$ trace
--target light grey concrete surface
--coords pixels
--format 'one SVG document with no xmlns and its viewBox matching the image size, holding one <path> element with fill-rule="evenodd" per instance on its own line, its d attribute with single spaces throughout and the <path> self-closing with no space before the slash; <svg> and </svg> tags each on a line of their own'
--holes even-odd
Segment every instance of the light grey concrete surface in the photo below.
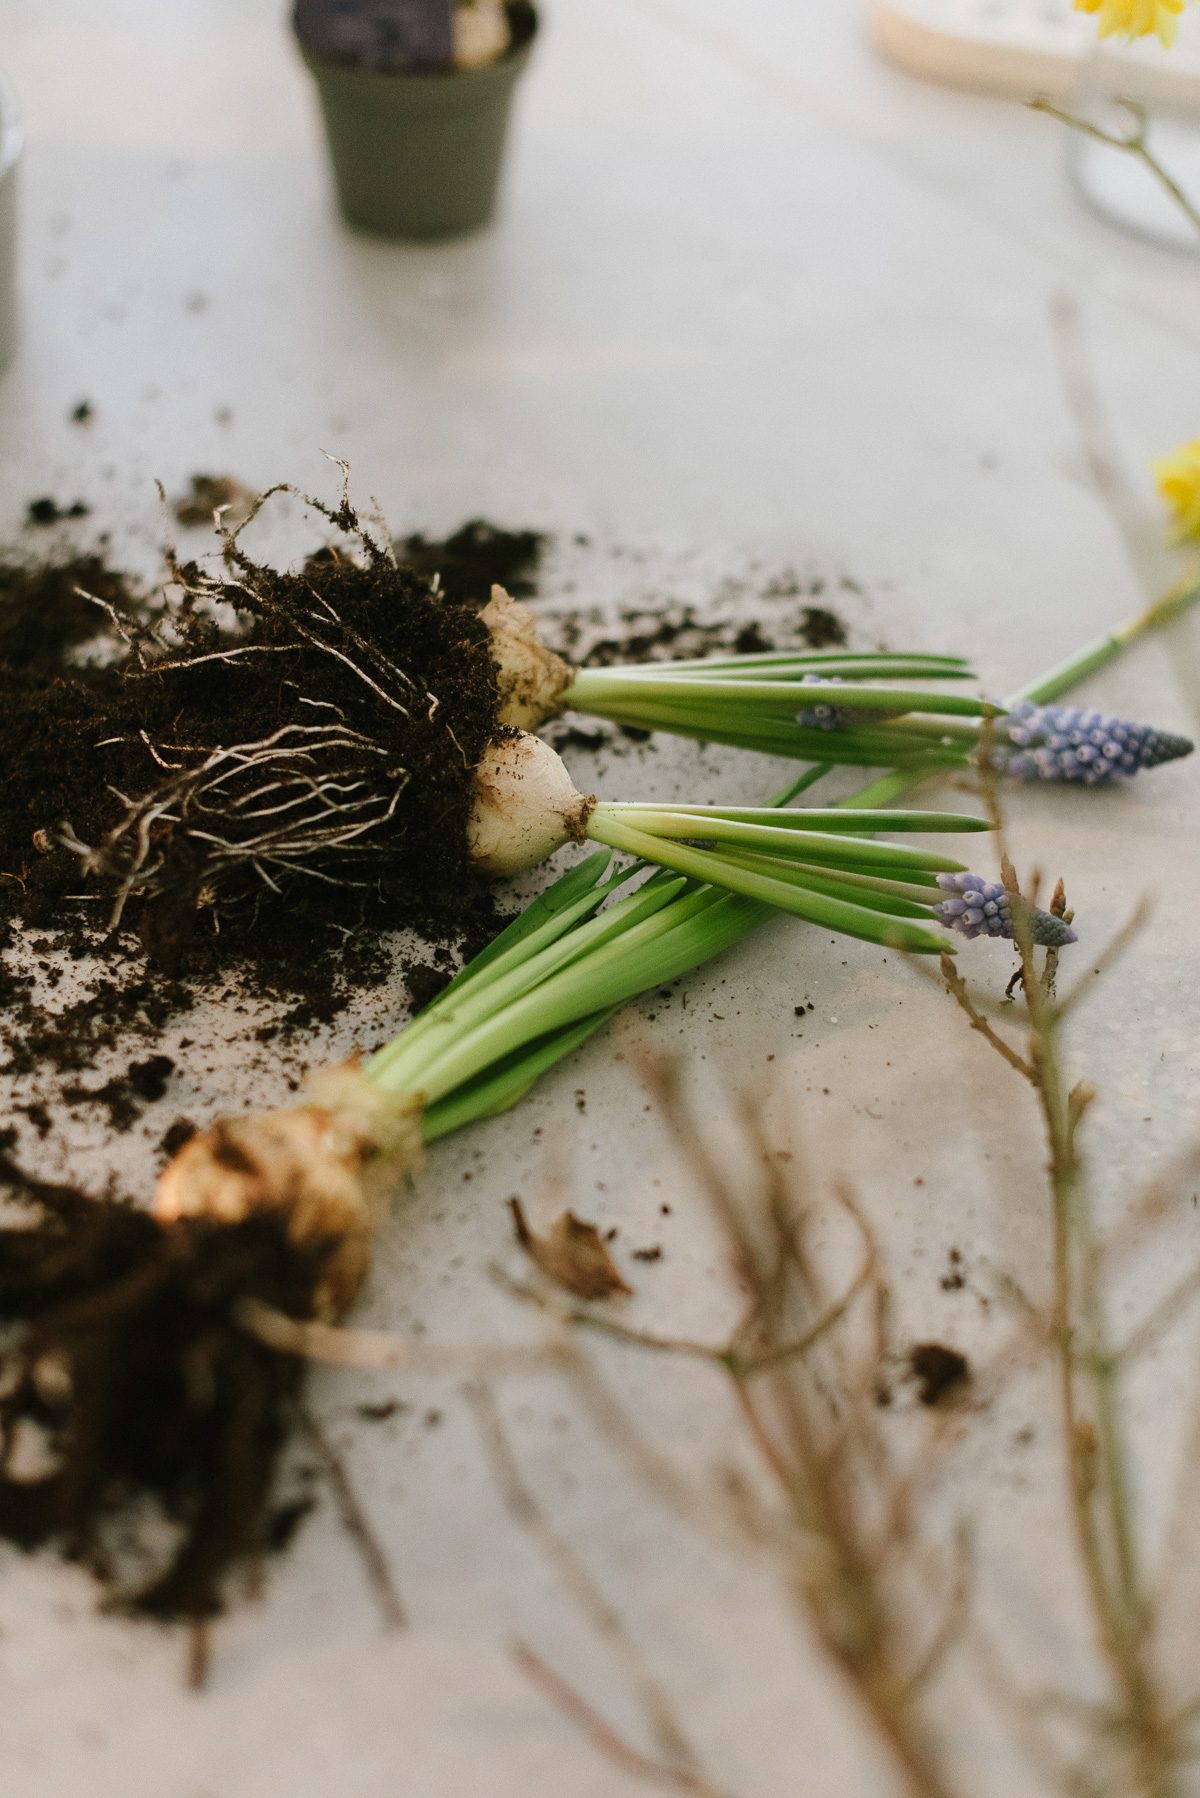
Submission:
<svg viewBox="0 0 1200 1798">
<path fill-rule="evenodd" d="M 86 496 L 118 556 L 152 570 L 161 533 L 152 481 L 176 491 L 197 468 L 333 491 L 322 449 L 344 456 L 397 528 L 439 531 L 477 514 L 555 534 L 542 587 L 548 609 L 686 599 L 753 618 L 781 570 L 824 582 L 858 640 L 967 652 L 1000 692 L 1141 604 L 1141 583 L 1166 578 L 1144 464 L 1199 428 L 1200 336 L 1196 263 L 1139 248 L 1080 213 L 1065 188 L 1057 129 L 1011 105 L 925 88 L 873 62 L 851 0 L 555 0 L 519 109 L 501 221 L 483 238 L 444 248 L 402 248 L 352 239 L 334 220 L 312 98 L 273 0 L 7 0 L 1 57 L 25 111 L 22 346 L 0 389 L 0 524 L 12 535 L 33 495 Z M 254 1602 L 220 1624 L 210 1692 L 185 1693 L 176 1639 L 96 1614 L 93 1591 L 72 1569 L 0 1555 L 0 1778 L 6 1798 L 526 1798 L 611 1798 L 639 1788 L 547 1706 L 513 1666 L 511 1642 L 528 1639 L 638 1741 L 643 1727 L 623 1678 L 503 1505 L 456 1384 L 344 1373 L 318 1376 L 315 1398 L 393 1562 L 411 1625 L 387 1634 L 328 1501 Z M 700 1198 L 680 1176 L 635 1071 L 646 1049 L 686 1055 L 707 1111 L 748 1085 L 824 1189 L 851 1178 L 878 1233 L 894 1284 L 899 1340 L 938 1336 L 985 1360 L 1007 1340 L 1000 1278 L 1045 1295 L 1050 1230 L 1032 1105 L 940 996 L 892 957 L 779 921 L 668 1000 L 638 1004 L 511 1115 L 441 1146 L 386 1230 L 360 1321 L 454 1342 L 527 1338 L 536 1327 L 487 1274 L 511 1253 L 506 1196 L 550 1209 L 556 1186 L 617 1237 L 637 1289 L 628 1317 L 717 1338 L 737 1308 Z M 745 1798 L 889 1794 L 890 1776 L 765 1570 L 713 1545 L 646 1495 L 552 1377 L 506 1384 L 500 1398 L 526 1476 L 618 1607 L 702 1747 L 718 1788 Z M 1089 1141 L 1106 1218 L 1193 1135 L 1200 1064 L 1196 772 L 1185 762 L 1117 794 L 1019 794 L 1010 816 L 1018 856 L 1067 875 L 1084 932 L 1077 972 L 1148 891 L 1154 925 L 1080 1013 L 1072 1052 L 1102 1096 Z M 956 1415 L 938 1516 L 974 1519 L 980 1611 L 1031 1685 L 1098 1690 L 1064 1518 L 1052 1383 L 1030 1374 Z M 42 1163 L 148 1191 L 164 1123 L 279 1094 L 300 1053 L 267 1054 L 246 1020 L 215 1007 L 189 1022 L 171 1094 L 136 1133 L 110 1143 L 96 1117 L 58 1107 Z M 1146 509 L 1133 561 L 1092 489 L 1060 381 L 1048 307 L 1064 291 L 1077 299 L 1092 363 Z M 697 1478 L 737 1453 L 735 1422 L 706 1372 L 612 1351 L 602 1365 L 649 1433 Z M 659 745 L 579 772 L 612 796 L 757 797 L 779 785 L 779 766 L 700 749 Z M 1142 1504 L 1152 1530 L 1166 1516 L 1193 1358 L 1181 1330 L 1145 1366 L 1131 1389 Z M 1190 625 L 1091 684 L 1094 701 L 1175 730 L 1197 724 L 1199 626 Z M 1011 1752 L 965 1665 L 942 1700 L 968 1789 L 1014 1798 L 1042 1788 Z M 1123 1270 L 1115 1315 L 1132 1318 L 1199 1247 L 1193 1208 Z M 313 1060 L 383 1036 L 404 1014 L 385 992 L 312 1043 Z M 1173 1669 L 1183 1689 L 1200 1674 L 1194 1612 L 1180 1603 Z M 984 944 L 962 958 L 992 992 L 1008 977 L 1011 955 Z M 385 1427 L 361 1422 L 358 1402 L 396 1395 L 411 1406 Z M 952 1246 L 971 1270 L 966 1292 L 940 1288 Z M 918 1448 L 925 1422 L 900 1405 L 894 1429 Z M 81 397 L 96 407 L 86 431 L 66 422 Z M 630 1263 L 628 1249 L 653 1242 L 662 1261 Z"/>
</svg>

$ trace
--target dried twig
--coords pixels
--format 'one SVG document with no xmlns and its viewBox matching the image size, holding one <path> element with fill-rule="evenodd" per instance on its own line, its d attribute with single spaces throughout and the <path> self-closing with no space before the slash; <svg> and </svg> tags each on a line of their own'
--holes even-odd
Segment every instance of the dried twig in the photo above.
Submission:
<svg viewBox="0 0 1200 1798">
<path fill-rule="evenodd" d="M 699 1775 L 696 1753 L 686 1737 L 662 1685 L 649 1670 L 614 1608 L 565 1537 L 552 1527 L 521 1474 L 489 1387 L 478 1383 L 467 1390 L 501 1494 L 514 1517 L 538 1543 L 582 1614 L 622 1667 L 630 1686 L 637 1694 L 663 1763 L 659 1773 L 677 1781 L 681 1773 L 693 1782 L 679 1789 L 709 1793 L 713 1790 Z"/>
<path fill-rule="evenodd" d="M 696 1798 L 723 1798 L 722 1794 L 701 1774 L 657 1762 L 634 1747 L 604 1718 L 590 1701 L 551 1667 L 527 1644 L 518 1641 L 513 1648 L 514 1661 L 607 1760 L 629 1775 L 667 1790 L 689 1794 Z"/>
</svg>

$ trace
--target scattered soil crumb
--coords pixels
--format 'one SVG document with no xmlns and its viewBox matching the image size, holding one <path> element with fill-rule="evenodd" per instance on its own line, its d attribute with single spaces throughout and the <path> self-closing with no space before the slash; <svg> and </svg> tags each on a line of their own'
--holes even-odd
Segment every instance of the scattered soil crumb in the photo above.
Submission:
<svg viewBox="0 0 1200 1798">
<path fill-rule="evenodd" d="M 409 1404 L 397 1398 L 361 1403 L 355 1406 L 356 1415 L 367 1422 L 380 1422 L 388 1420 L 410 1409 Z"/>
<path fill-rule="evenodd" d="M 453 600 L 486 602 L 493 582 L 503 586 L 514 599 L 536 596 L 539 566 L 548 541 L 546 534 L 532 529 L 506 529 L 484 519 L 473 519 L 444 539 L 433 539 L 416 532 L 395 544 L 398 559 L 421 574 L 440 577 L 440 589 Z"/>
<path fill-rule="evenodd" d="M 172 507 L 174 518 L 185 527 L 210 525 L 215 511 L 223 510 L 226 525 L 235 525 L 246 516 L 256 496 L 232 476 L 197 472 L 191 475 L 188 491 L 174 500 Z"/>
<path fill-rule="evenodd" d="M 165 1132 L 160 1140 L 160 1148 L 164 1158 L 172 1158 L 197 1132 L 198 1126 L 192 1119 L 182 1116 L 175 1119 Z"/>
<path fill-rule="evenodd" d="M 84 397 L 74 406 L 69 415 L 69 421 L 76 425 L 85 425 L 92 421 L 95 409 L 91 401 Z"/>
<path fill-rule="evenodd" d="M 934 1407 L 951 1395 L 957 1396 L 970 1380 L 970 1370 L 968 1360 L 960 1351 L 939 1343 L 928 1342 L 914 1345 L 908 1356 L 909 1370 L 918 1387 L 917 1398 L 922 1405 Z"/>
<path fill-rule="evenodd" d="M 948 1292 L 960 1291 L 966 1286 L 966 1276 L 962 1252 L 956 1247 L 949 1250 L 947 1271 L 941 1276 L 939 1283 L 942 1290 Z"/>
<path fill-rule="evenodd" d="M 80 518 L 90 515 L 91 507 L 80 498 L 65 506 L 50 496 L 42 496 L 27 503 L 26 524 L 33 527 L 44 527 L 67 520 Z"/>
<path fill-rule="evenodd" d="M 63 1097 L 67 1103 L 93 1102 L 105 1105 L 108 1109 L 113 1127 L 120 1132 L 127 1131 L 140 1114 L 144 1104 L 156 1102 L 164 1096 L 169 1079 L 175 1068 L 173 1060 L 165 1054 L 156 1054 L 131 1064 L 123 1075 L 114 1077 L 101 1086 L 93 1088 L 77 1085 L 64 1088 Z"/>
</svg>

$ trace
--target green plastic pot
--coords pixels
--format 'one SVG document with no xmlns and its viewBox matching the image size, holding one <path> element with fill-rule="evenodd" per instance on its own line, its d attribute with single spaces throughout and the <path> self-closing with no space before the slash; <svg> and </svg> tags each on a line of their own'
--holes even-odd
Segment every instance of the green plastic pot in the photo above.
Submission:
<svg viewBox="0 0 1200 1798">
<path fill-rule="evenodd" d="M 365 70 L 321 58 L 301 43 L 301 53 L 317 84 L 341 209 L 348 223 L 359 229 L 394 238 L 445 238 L 476 231 L 488 223 L 494 212 L 513 90 L 528 61 L 535 37 L 532 29 L 497 62 L 481 69 L 443 73 L 396 73 Z"/>
</svg>

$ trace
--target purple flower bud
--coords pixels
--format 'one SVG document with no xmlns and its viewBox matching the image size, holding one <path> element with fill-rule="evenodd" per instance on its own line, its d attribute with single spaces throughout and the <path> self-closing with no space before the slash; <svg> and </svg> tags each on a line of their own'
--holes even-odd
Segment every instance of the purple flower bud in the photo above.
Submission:
<svg viewBox="0 0 1200 1798">
<path fill-rule="evenodd" d="M 796 716 L 802 727 L 812 730 L 833 731 L 846 723 L 845 708 L 839 708 L 827 703 L 820 703 L 799 712 Z M 833 686 L 844 684 L 840 678 L 835 676 L 823 676 L 813 673 L 808 673 L 801 676 L 797 684 L 806 685 Z"/>
<path fill-rule="evenodd" d="M 984 935 L 1012 939 L 1015 935 L 1012 911 L 1012 897 L 1002 884 L 985 880 L 982 876 L 970 872 L 938 874 L 937 885 L 951 896 L 934 905 L 934 916 L 946 927 L 970 938 Z M 1055 915 L 1031 906 L 1029 912 L 1030 933 L 1035 946 L 1058 948 L 1078 940 L 1075 932 Z"/>
<path fill-rule="evenodd" d="M 1104 784 L 1127 778 L 1139 771 L 1192 753 L 1192 741 L 1138 724 L 1071 707 L 1038 705 L 1029 700 L 1021 702 L 996 726 L 995 759 L 1002 772 L 1017 779 Z"/>
<path fill-rule="evenodd" d="M 871 725 L 897 717 L 902 713 L 860 706 L 856 707 L 837 706 L 826 702 L 820 702 L 797 713 L 796 717 L 801 726 L 809 730 L 831 731 L 850 725 L 858 724 Z M 799 677 L 798 685 L 834 687 L 846 684 L 842 677 L 821 675 L 809 672 Z"/>
</svg>

